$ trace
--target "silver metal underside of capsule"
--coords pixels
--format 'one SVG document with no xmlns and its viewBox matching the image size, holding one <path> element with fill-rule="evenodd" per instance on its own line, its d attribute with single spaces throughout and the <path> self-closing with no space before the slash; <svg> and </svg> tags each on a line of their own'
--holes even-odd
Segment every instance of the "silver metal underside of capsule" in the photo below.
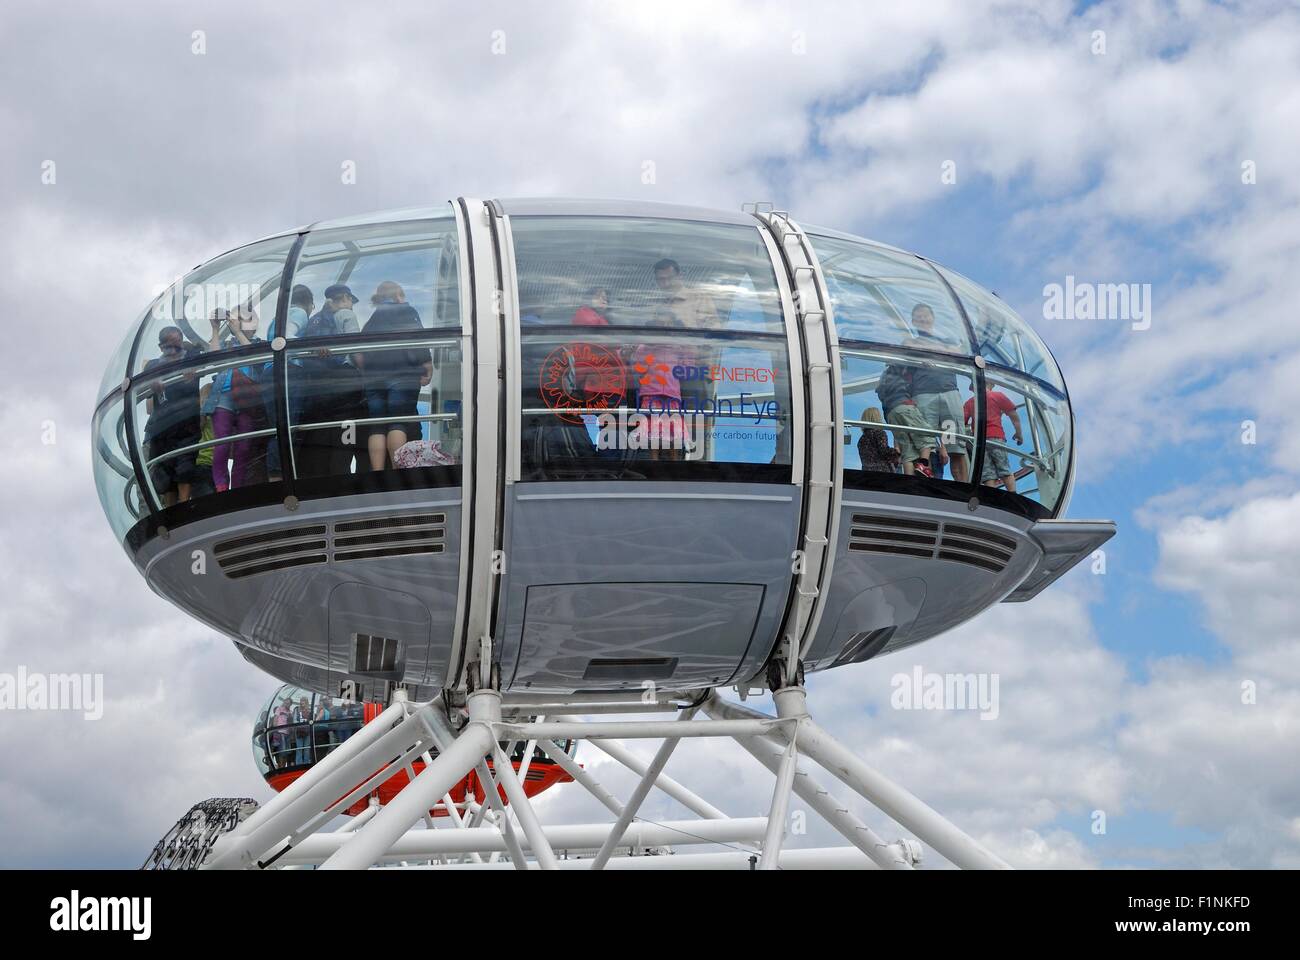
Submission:
<svg viewBox="0 0 1300 960">
<path fill-rule="evenodd" d="M 774 647 L 793 575 L 789 559 L 797 534 L 797 492 L 792 486 L 721 484 L 687 495 L 674 483 L 515 484 L 507 512 L 508 556 L 497 637 L 503 689 L 544 692 L 633 689 L 650 680 L 666 690 L 745 683 L 758 675 Z M 249 660 L 285 681 L 333 691 L 347 678 L 360 684 L 397 683 L 433 691 L 449 683 L 459 566 L 459 490 L 376 494 L 306 502 L 290 515 L 278 504 L 189 524 L 146 546 L 137 559 L 152 589 L 239 643 Z M 1114 525 L 1103 521 L 1030 521 L 1002 511 L 919 497 L 848 490 L 843 505 L 833 573 L 820 624 L 804 659 L 810 672 L 860 662 L 933 637 L 974 616 L 995 600 L 1026 600 L 1111 536 Z M 411 553 L 411 518 L 425 522 L 431 552 Z M 367 526 L 366 557 L 347 541 L 359 521 Z M 193 575 L 196 554 L 214 558 L 204 577 Z"/>
</svg>

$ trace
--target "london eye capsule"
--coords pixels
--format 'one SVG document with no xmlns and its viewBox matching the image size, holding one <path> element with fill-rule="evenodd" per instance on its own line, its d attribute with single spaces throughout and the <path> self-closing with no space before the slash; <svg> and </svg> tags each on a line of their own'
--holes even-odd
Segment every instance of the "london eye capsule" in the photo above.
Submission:
<svg viewBox="0 0 1300 960">
<path fill-rule="evenodd" d="M 486 682 L 521 695 L 761 684 L 771 665 L 794 658 L 809 672 L 860 662 L 933 637 L 998 602 L 1028 600 L 1113 534 L 1111 522 L 1064 520 L 1074 469 L 1073 419 L 1065 382 L 1044 341 L 994 294 L 923 257 L 768 211 L 737 213 L 636 202 L 460 199 L 444 205 L 314 224 L 235 249 L 199 266 L 150 304 L 109 363 L 93 422 L 94 463 L 99 494 L 113 531 L 153 590 L 233 640 L 246 658 L 287 684 L 367 700 L 401 684 L 417 699 Z M 266 775 L 277 755 L 264 720 Z"/>
<path fill-rule="evenodd" d="M 345 700 L 285 684 L 276 690 L 256 715 L 252 737 L 252 752 L 259 772 L 274 790 L 281 792 L 382 712 L 378 704 Z M 571 782 L 573 778 L 563 770 L 542 746 L 517 743 L 510 754 L 511 763 L 522 782 L 526 795 L 531 797 L 559 783 Z M 372 798 L 382 806 L 409 783 L 408 770 L 402 768 L 364 793 L 342 811 L 350 816 L 362 813 Z M 482 805 L 487 797 L 476 773 L 472 772 L 448 791 L 454 803 L 462 806 L 470 799 Z M 427 764 L 421 758 L 410 761 L 410 772 L 418 776 Z M 433 816 L 447 816 L 447 810 L 441 804 L 430 811 Z M 575 741 L 559 744 L 571 755 L 577 746 Z M 510 799 L 498 788 L 503 805 Z M 493 760 L 485 761 L 491 771 Z M 438 754 L 433 748 L 430 759 Z"/>
</svg>

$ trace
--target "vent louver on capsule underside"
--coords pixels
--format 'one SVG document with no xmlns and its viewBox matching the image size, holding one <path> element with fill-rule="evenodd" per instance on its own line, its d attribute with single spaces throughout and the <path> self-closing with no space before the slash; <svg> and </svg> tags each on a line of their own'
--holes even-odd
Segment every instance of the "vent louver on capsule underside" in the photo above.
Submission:
<svg viewBox="0 0 1300 960">
<path fill-rule="evenodd" d="M 216 544 L 213 551 L 219 566 L 228 578 L 234 579 L 285 568 L 323 563 L 327 562 L 326 549 L 326 525 L 320 524 L 239 537 Z"/>
<path fill-rule="evenodd" d="M 886 515 L 853 514 L 848 547 L 853 551 L 910 556 L 927 559 L 939 559 L 971 565 L 996 573 L 1004 570 L 1016 550 L 1017 542 L 1007 536 L 976 526 L 923 519 L 895 517 Z"/>
<path fill-rule="evenodd" d="M 401 643 L 397 639 L 375 635 L 358 633 L 352 635 L 354 649 L 352 672 L 361 675 L 385 677 L 390 675 L 400 677 L 404 670 L 404 658 L 401 652 Z"/>
<path fill-rule="evenodd" d="M 333 558 L 335 562 L 421 554 L 439 553 L 444 551 L 445 513 L 413 514 L 339 522 L 334 525 Z"/>
<path fill-rule="evenodd" d="M 213 550 L 218 564 L 227 577 L 234 579 L 288 568 L 320 564 L 412 555 L 440 553 L 444 551 L 446 515 L 442 513 L 419 513 L 343 521 L 333 524 L 332 537 L 326 524 L 318 524 L 246 535 L 218 543 Z"/>
</svg>

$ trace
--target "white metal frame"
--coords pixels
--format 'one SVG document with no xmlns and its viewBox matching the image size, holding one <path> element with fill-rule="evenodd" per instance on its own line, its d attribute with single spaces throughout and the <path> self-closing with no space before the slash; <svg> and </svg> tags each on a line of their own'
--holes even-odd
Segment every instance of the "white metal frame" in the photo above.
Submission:
<svg viewBox="0 0 1300 960">
<path fill-rule="evenodd" d="M 833 569 L 843 485 L 841 438 L 844 424 L 840 361 L 831 302 L 818 259 L 804 231 L 783 211 L 755 212 L 755 216 L 770 231 L 793 289 L 794 316 L 798 331 L 809 404 L 806 420 L 808 466 L 800 544 L 803 564 L 796 574 L 794 600 L 780 629 L 785 684 L 795 683 L 799 662 L 813 642 Z"/>
<path fill-rule="evenodd" d="M 491 623 L 502 579 L 493 562 L 504 485 L 518 477 L 519 385 L 518 306 L 509 220 L 480 200 L 456 201 L 461 243 L 462 321 L 466 339 L 461 584 L 448 689 L 432 701 L 414 705 L 398 687 L 388 708 L 268 802 L 216 839 L 202 864 L 206 868 L 434 866 L 477 869 L 845 868 L 913 869 L 920 861 L 919 847 L 909 839 L 885 842 L 809 773 L 813 762 L 959 867 L 1003 868 L 1008 865 L 912 795 L 868 766 L 811 721 L 798 665 L 816 629 L 832 567 L 842 496 L 842 404 L 838 350 L 829 298 L 815 253 L 802 230 L 780 211 L 755 212 L 778 274 L 791 353 L 793 459 L 805 504 L 799 542 L 806 558 L 782 629 L 781 674 L 771 677 L 775 716 L 722 699 L 716 690 L 584 694 L 502 693 L 493 665 Z M 665 772 L 682 738 L 732 739 L 775 777 L 767 816 L 734 819 Z M 588 791 L 614 817 L 611 823 L 548 826 L 522 785 L 538 744 L 573 778 L 574 788 Z M 820 815 L 849 845 L 840 848 L 788 849 L 785 836 L 794 797 Z M 600 751 L 636 775 L 636 785 L 626 800 L 617 797 L 588 769 L 555 745 L 568 738 Z M 700 819 L 655 823 L 637 816 L 644 802 L 658 788 Z M 484 789 L 484 801 L 453 802 L 450 790 L 473 771 Z M 382 807 L 374 800 L 378 787 L 403 770 L 408 783 Z M 648 763 L 621 744 L 631 740 L 661 741 Z M 341 813 L 370 796 L 361 815 L 331 831 Z M 726 852 L 678 854 L 676 847 L 724 844 Z M 527 744 L 519 772 L 508 759 L 518 743 Z M 503 464 L 498 431 L 507 428 Z M 646 715 L 670 712 L 676 719 L 645 719 Z"/>
<path fill-rule="evenodd" d="M 960 868 L 1006 868 L 1005 863 L 908 792 L 862 762 L 810 719 L 803 687 L 787 686 L 775 692 L 775 716 L 721 698 L 716 691 L 664 695 L 649 704 L 621 696 L 547 697 L 549 705 L 480 688 L 449 712 L 443 696 L 424 704 L 409 703 L 399 689 L 386 710 L 214 844 L 204 868 L 316 867 L 330 869 L 407 866 L 467 869 L 641 869 L 914 868 L 920 861 L 919 847 L 909 839 L 885 842 L 811 775 L 812 761 Z M 731 739 L 775 775 L 767 816 L 732 818 L 663 772 L 681 738 Z M 529 799 L 502 743 L 542 743 L 547 754 L 574 777 L 574 785 L 552 789 L 586 789 L 613 817 L 613 823 L 543 824 L 546 806 Z M 570 738 L 600 750 L 637 776 L 636 788 L 622 802 L 588 769 L 552 742 Z M 791 808 L 799 801 L 848 841 L 842 848 L 789 849 L 785 842 Z M 341 828 L 325 829 L 343 812 L 418 757 L 426 767 L 381 808 L 375 801 Z M 658 823 L 637 817 L 644 800 L 656 788 L 674 798 L 699 818 Z M 453 803 L 450 788 L 474 770 L 483 784 L 486 802 Z M 661 740 L 653 761 L 643 762 L 618 742 L 629 740 Z M 671 721 L 636 717 L 656 709 L 678 711 Z M 579 716 L 545 713 L 565 704 Z M 441 805 L 449 815 L 435 820 L 429 812 Z M 713 851 L 678 853 L 678 848 L 714 847 Z M 626 719 L 602 719 L 622 712 Z"/>
<path fill-rule="evenodd" d="M 502 297 L 496 282 L 497 263 L 489 225 L 491 210 L 483 201 L 461 198 L 464 208 L 460 212 L 465 232 L 462 280 L 469 295 L 461 300 L 474 305 L 463 313 L 471 352 L 463 362 L 468 372 L 463 404 L 465 446 L 464 455 L 460 592 L 450 663 L 459 666 L 458 676 L 448 677 L 448 684 L 457 687 L 489 685 L 492 662 L 490 629 L 500 577 L 494 569 L 496 543 L 499 461 L 498 436 L 501 420 L 501 395 L 502 345 L 500 341 Z M 477 662 L 483 674 L 467 684 L 468 669 Z M 468 265 L 473 260 L 472 284 Z"/>
</svg>

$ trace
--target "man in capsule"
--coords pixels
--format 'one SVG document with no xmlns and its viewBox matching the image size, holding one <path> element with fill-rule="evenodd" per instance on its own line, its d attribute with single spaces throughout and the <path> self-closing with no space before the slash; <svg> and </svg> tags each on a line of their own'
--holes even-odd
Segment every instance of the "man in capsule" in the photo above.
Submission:
<svg viewBox="0 0 1300 960">
<path fill-rule="evenodd" d="M 955 373 L 946 368 L 917 362 L 912 368 L 911 395 L 929 427 L 936 430 L 936 441 L 941 451 L 945 450 L 950 459 L 952 478 L 959 482 L 967 482 L 967 459 L 964 444 L 953 435 L 962 431 L 964 420 L 961 398 Z M 957 346 L 934 333 L 935 319 L 932 307 L 925 303 L 916 303 L 910 313 L 915 334 L 907 345 L 930 351 L 956 352 Z"/>
<path fill-rule="evenodd" d="M 159 462 L 150 468 L 150 478 L 166 507 L 190 499 L 192 484 L 196 478 L 196 451 L 186 449 L 200 442 L 200 418 L 199 385 L 195 374 L 190 372 L 180 376 L 152 382 L 146 392 L 146 409 L 149 415 L 144 432 L 144 453 L 147 460 L 175 451 L 184 451 Z M 197 347 L 184 341 L 182 332 L 177 326 L 167 326 L 160 329 L 158 346 L 161 356 L 146 362 L 145 371 L 196 356 L 199 351 Z"/>
<path fill-rule="evenodd" d="M 365 400 L 361 373 L 351 355 L 332 354 L 323 346 L 312 355 L 303 357 L 298 375 L 301 380 L 297 401 L 304 423 L 348 423 L 365 416 Z M 296 438 L 298 449 L 298 473 L 303 476 L 328 476 L 350 473 L 355 435 L 345 435 L 345 430 L 338 425 L 300 432 Z M 356 334 L 361 331 L 353 307 L 358 300 L 346 284 L 335 284 L 325 288 L 323 308 L 307 320 L 300 333 L 302 339 Z"/>
<path fill-rule="evenodd" d="M 996 486 L 1000 480 L 1008 492 L 1016 493 L 1016 478 L 1009 461 L 1008 452 L 1000 445 L 1005 445 L 1006 439 L 1002 424 L 1004 415 L 1010 422 L 1014 432 L 1014 443 L 1019 446 L 1023 443 L 1021 423 L 1015 403 L 1004 393 L 988 384 L 985 394 L 984 414 L 986 421 L 986 441 L 985 457 L 981 471 L 981 482 L 988 486 Z M 973 394 L 964 404 L 964 414 L 968 433 L 975 435 L 975 398 Z"/>
<path fill-rule="evenodd" d="M 654 264 L 653 269 L 656 284 L 663 295 L 660 310 L 670 318 L 669 324 L 690 333 L 720 330 L 724 328 L 712 296 L 684 282 L 678 261 L 665 257 Z M 712 378 L 714 370 L 721 361 L 722 343 L 708 343 L 695 346 L 684 344 L 686 351 L 680 362 L 695 369 L 697 378 L 683 382 L 678 406 L 682 412 L 713 416 L 716 412 L 717 385 Z M 712 431 L 705 431 L 706 447 Z M 704 455 L 707 460 L 710 452 L 707 448 Z"/>
</svg>

